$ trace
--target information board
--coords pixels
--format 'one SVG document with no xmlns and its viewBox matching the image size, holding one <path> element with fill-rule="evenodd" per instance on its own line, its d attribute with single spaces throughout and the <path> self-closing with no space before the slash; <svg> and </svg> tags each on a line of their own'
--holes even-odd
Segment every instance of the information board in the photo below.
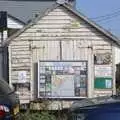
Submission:
<svg viewBox="0 0 120 120">
<path fill-rule="evenodd" d="M 112 78 L 108 78 L 100 77 L 96 77 L 94 83 L 94 87 L 97 89 L 111 89 L 112 87 Z"/>
<path fill-rule="evenodd" d="M 87 61 L 39 61 L 38 66 L 38 95 L 39 99 L 41 97 L 58 98 L 67 98 L 82 97 L 86 97 L 87 95 L 87 73 L 88 75 L 87 66 Z"/>
</svg>

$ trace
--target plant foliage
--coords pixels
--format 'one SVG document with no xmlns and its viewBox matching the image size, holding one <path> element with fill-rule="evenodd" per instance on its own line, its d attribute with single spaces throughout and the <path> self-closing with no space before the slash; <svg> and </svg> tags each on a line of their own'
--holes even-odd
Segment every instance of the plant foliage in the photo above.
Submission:
<svg viewBox="0 0 120 120">
<path fill-rule="evenodd" d="M 43 112 L 32 112 L 28 111 L 24 113 L 21 113 L 20 118 L 19 120 L 56 120 L 56 119 L 55 115 L 48 112 L 47 111 Z"/>
</svg>

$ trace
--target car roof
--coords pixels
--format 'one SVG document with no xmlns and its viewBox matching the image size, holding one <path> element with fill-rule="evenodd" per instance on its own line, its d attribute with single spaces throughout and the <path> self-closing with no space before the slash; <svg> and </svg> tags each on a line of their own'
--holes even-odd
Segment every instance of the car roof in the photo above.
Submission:
<svg viewBox="0 0 120 120">
<path fill-rule="evenodd" d="M 10 88 L 10 87 L 8 83 L 4 80 L 0 80 L 0 96 L 2 96 L 10 93 L 14 91 Z"/>
</svg>

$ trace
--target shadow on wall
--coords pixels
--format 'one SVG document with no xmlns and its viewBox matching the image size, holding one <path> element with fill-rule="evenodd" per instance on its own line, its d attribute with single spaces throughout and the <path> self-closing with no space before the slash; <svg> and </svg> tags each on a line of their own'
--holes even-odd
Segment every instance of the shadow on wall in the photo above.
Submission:
<svg viewBox="0 0 120 120">
<path fill-rule="evenodd" d="M 38 63 L 34 63 L 34 81 L 33 85 L 34 83 L 34 89 L 33 87 L 34 91 L 34 98 L 37 99 L 38 87 Z"/>
<path fill-rule="evenodd" d="M 0 47 L 0 78 L 6 80 L 4 81 L 9 82 L 9 74 L 8 65 L 9 67 L 8 60 L 8 48 L 6 47 Z"/>
<path fill-rule="evenodd" d="M 120 63 L 116 65 L 116 82 L 117 94 L 120 94 Z"/>
</svg>

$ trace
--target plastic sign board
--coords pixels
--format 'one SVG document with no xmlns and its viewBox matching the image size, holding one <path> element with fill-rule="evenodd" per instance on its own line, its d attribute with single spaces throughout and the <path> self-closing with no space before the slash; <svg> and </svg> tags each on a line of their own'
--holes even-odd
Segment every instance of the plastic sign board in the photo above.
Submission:
<svg viewBox="0 0 120 120">
<path fill-rule="evenodd" d="M 58 98 L 68 98 L 83 97 L 87 97 L 87 65 L 87 61 L 39 61 L 38 66 L 38 95 L 39 99 L 41 97 Z"/>
<path fill-rule="evenodd" d="M 97 89 L 111 89 L 112 87 L 112 78 L 98 77 L 96 77 L 94 83 L 94 87 Z"/>
</svg>

